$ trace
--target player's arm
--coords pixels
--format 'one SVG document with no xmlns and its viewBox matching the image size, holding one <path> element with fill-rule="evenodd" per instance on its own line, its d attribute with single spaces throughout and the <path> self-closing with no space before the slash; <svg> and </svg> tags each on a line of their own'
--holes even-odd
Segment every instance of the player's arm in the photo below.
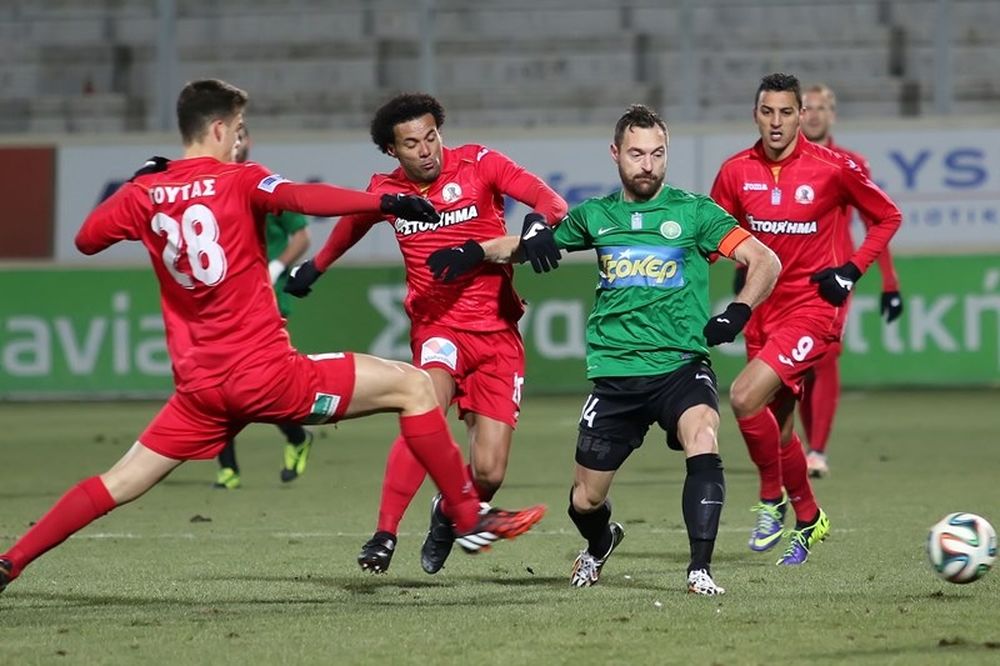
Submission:
<svg viewBox="0 0 1000 666">
<path fill-rule="evenodd" d="M 871 223 L 867 227 L 864 241 L 847 262 L 839 266 L 826 268 L 811 276 L 811 281 L 817 284 L 821 298 L 838 307 L 843 305 L 857 281 L 875 260 L 887 249 L 889 241 L 901 225 L 902 217 L 900 210 L 885 193 L 866 176 L 861 166 L 849 158 L 844 158 L 840 169 L 840 180 L 844 195 L 845 202 L 856 207 L 863 219 Z"/>
<path fill-rule="evenodd" d="M 485 181 L 492 183 L 501 192 L 528 206 L 544 218 L 548 224 L 554 225 L 564 218 L 568 210 L 567 202 L 540 178 L 527 170 L 503 154 L 483 147 L 479 154 L 479 170 Z"/>
<path fill-rule="evenodd" d="M 85 255 L 93 255 L 122 240 L 140 240 L 139 230 L 141 226 L 151 221 L 151 204 L 145 188 L 130 181 L 126 183 L 111 196 L 96 207 L 85 219 L 75 238 L 76 247 Z"/>
<path fill-rule="evenodd" d="M 781 265 L 776 255 L 762 243 L 752 236 L 749 231 L 739 226 L 733 216 L 710 198 L 705 198 L 700 203 L 698 211 L 698 248 L 706 256 L 715 254 L 726 257 L 746 267 L 746 280 L 739 292 L 723 312 L 710 318 L 703 329 L 707 345 L 712 346 L 733 341 L 749 320 L 753 309 L 771 293 L 780 273 Z"/>
<path fill-rule="evenodd" d="M 376 224 L 384 219 L 384 215 L 380 214 L 364 214 L 344 216 L 335 224 L 323 246 L 314 257 L 293 269 L 284 287 L 284 291 L 302 299 L 311 292 L 311 287 L 328 268 L 348 250 L 359 242 Z"/>
</svg>

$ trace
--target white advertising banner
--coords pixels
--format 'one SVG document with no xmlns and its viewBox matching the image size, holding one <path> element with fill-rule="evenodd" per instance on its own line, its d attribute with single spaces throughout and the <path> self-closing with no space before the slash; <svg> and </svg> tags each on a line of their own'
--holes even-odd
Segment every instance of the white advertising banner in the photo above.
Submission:
<svg viewBox="0 0 1000 666">
<path fill-rule="evenodd" d="M 886 131 L 845 131 L 836 136 L 839 143 L 868 157 L 874 178 L 902 208 L 905 223 L 891 245 L 896 252 L 924 254 L 1000 250 L 1000 129 L 936 130 L 915 128 Z M 129 176 L 150 154 L 177 155 L 177 145 L 134 144 L 111 146 L 63 146 L 58 150 L 55 259 L 76 264 L 86 259 L 75 250 L 73 238 L 87 212 Z M 545 180 L 572 205 L 589 197 L 602 195 L 618 187 L 617 171 L 608 154 L 611 128 L 571 137 L 489 139 L 483 143 L 505 153 Z M 369 141 L 260 142 L 254 145 L 252 158 L 293 180 L 329 182 L 364 189 L 372 173 L 392 170 L 397 162 L 379 153 Z M 667 180 L 680 187 L 707 192 L 724 158 L 750 145 L 756 138 L 755 128 L 749 122 L 745 132 L 673 134 L 670 149 Z M 345 260 L 366 261 L 399 257 L 389 225 L 381 225 L 346 256 Z M 87 261 L 109 263 L 132 263 L 146 260 L 139 244 L 124 244 Z M 330 221 L 316 220 L 312 227 L 315 249 L 330 230 Z M 526 209 L 518 204 L 508 207 L 509 226 L 516 229 Z"/>
</svg>

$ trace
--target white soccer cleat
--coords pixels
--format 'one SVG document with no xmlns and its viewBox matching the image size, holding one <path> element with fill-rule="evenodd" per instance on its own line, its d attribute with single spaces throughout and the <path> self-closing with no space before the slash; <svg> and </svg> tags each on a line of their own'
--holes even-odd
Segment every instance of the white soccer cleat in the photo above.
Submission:
<svg viewBox="0 0 1000 666">
<path fill-rule="evenodd" d="M 587 549 L 582 550 L 574 562 L 570 583 L 574 587 L 588 587 L 597 583 L 602 569 L 607 560 L 624 538 L 624 530 L 622 524 L 612 521 L 609 525 L 612 540 L 608 552 L 601 558 L 597 558 L 590 554 Z"/>
<path fill-rule="evenodd" d="M 710 596 L 721 595 L 725 593 L 725 589 L 717 585 L 706 569 L 698 569 L 689 572 L 687 580 L 689 593 Z"/>
<path fill-rule="evenodd" d="M 814 478 L 822 478 L 828 476 L 830 472 L 828 466 L 826 454 L 816 451 L 810 451 L 807 455 L 807 469 L 809 477 Z"/>
</svg>

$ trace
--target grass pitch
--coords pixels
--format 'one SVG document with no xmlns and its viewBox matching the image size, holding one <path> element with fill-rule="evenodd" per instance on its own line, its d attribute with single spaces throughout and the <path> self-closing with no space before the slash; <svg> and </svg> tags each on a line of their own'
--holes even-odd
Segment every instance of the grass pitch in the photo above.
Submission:
<svg viewBox="0 0 1000 666">
<path fill-rule="evenodd" d="M 546 501 L 550 513 L 535 532 L 474 558 L 456 551 L 442 573 L 427 577 L 418 565 L 430 494 L 427 482 L 403 524 L 399 549 L 387 576 L 364 575 L 355 564 L 356 553 L 374 526 L 382 468 L 396 420 L 387 416 L 346 423 L 318 438 L 306 476 L 287 486 L 278 481 L 282 439 L 274 427 L 253 426 L 239 438 L 244 487 L 236 491 L 213 490 L 214 463 L 188 463 L 145 497 L 103 518 L 31 566 L 0 598 L 0 664 L 438 664 L 543 664 L 998 663 L 1000 659 L 1000 571 L 966 587 L 948 584 L 933 576 L 922 550 L 928 527 L 949 511 L 976 511 L 1000 527 L 998 391 L 845 394 L 830 448 L 833 477 L 815 483 L 818 497 L 832 519 L 832 535 L 802 568 L 774 567 L 778 552 L 755 554 L 746 547 L 756 486 L 755 474 L 728 409 L 724 408 L 721 444 L 729 488 L 713 572 L 729 593 L 717 599 L 684 594 L 687 542 L 680 511 L 683 457 L 668 450 L 656 429 L 619 474 L 613 489 L 614 517 L 625 524 L 626 538 L 593 589 L 569 589 L 568 570 L 582 543 L 565 514 L 581 397 L 527 399 L 506 484 L 495 503 L 506 508 Z M 3 464 L 0 468 L 0 551 L 71 484 L 112 464 L 158 408 L 156 404 L 0 404 Z"/>
</svg>

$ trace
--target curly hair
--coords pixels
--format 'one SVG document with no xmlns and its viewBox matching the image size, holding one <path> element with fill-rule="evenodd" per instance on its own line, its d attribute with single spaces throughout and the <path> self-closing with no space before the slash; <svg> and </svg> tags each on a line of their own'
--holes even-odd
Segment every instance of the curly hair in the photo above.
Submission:
<svg viewBox="0 0 1000 666">
<path fill-rule="evenodd" d="M 778 72 L 770 74 L 762 78 L 759 86 L 755 95 L 754 106 L 756 107 L 759 102 L 761 93 L 766 91 L 771 92 L 790 92 L 794 93 L 798 107 L 801 108 L 802 104 L 802 97 L 800 84 L 798 79 L 793 75 Z"/>
<path fill-rule="evenodd" d="M 388 147 L 392 145 L 395 139 L 394 130 L 396 125 L 410 121 L 428 114 L 432 115 L 439 129 L 444 123 L 445 117 L 444 108 L 437 99 L 427 93 L 403 93 L 394 97 L 381 106 L 376 112 L 370 124 L 370 134 L 373 141 L 383 153 L 388 153 Z"/>
</svg>

